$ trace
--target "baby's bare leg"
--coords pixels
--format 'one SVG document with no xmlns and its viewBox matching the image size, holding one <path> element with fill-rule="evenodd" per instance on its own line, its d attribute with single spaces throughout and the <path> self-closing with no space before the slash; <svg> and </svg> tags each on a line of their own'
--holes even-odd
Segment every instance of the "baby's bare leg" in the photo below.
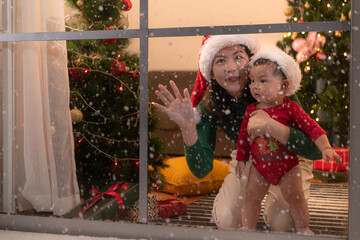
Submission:
<svg viewBox="0 0 360 240">
<path fill-rule="evenodd" d="M 282 194 L 285 200 L 289 205 L 291 214 L 294 220 L 297 232 L 308 234 L 314 234 L 309 227 L 309 215 L 308 206 L 304 194 L 302 186 L 302 181 L 300 167 L 296 166 L 289 171 L 283 176 L 281 178 L 279 184 Z"/>
<path fill-rule="evenodd" d="M 256 229 L 257 222 L 260 214 L 261 208 L 261 202 L 267 192 L 270 184 L 266 178 L 252 165 L 250 169 L 249 177 L 248 182 L 245 189 L 245 193 L 243 206 L 242 213 L 242 223 L 243 225 L 241 229 Z"/>
</svg>

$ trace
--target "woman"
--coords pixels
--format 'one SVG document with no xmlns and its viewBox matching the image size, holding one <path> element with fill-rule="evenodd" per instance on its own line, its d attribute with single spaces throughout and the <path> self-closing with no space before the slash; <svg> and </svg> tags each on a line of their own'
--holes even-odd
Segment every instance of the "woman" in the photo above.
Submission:
<svg viewBox="0 0 360 240">
<path fill-rule="evenodd" d="M 249 35 L 219 35 L 204 37 L 199 59 L 199 70 L 191 97 L 186 88 L 182 95 L 174 82 L 170 80 L 170 85 L 173 91 L 174 95 L 161 84 L 155 92 L 164 104 L 153 103 L 157 107 L 164 112 L 179 126 L 182 133 L 187 163 L 192 173 L 199 178 L 203 178 L 212 170 L 213 164 L 216 139 L 216 130 L 218 126 L 222 128 L 224 132 L 233 142 L 235 149 L 239 130 L 247 106 L 255 101 L 251 96 L 248 86 L 248 66 L 251 56 L 257 52 L 259 47 L 256 39 Z M 252 114 L 247 128 L 251 142 L 257 137 L 266 134 L 276 139 L 288 149 L 298 155 L 303 156 L 299 157 L 305 196 L 308 200 L 310 193 L 310 180 L 312 176 L 312 162 L 303 158 L 313 159 L 321 159 L 321 153 L 309 138 L 299 130 L 288 127 L 270 118 L 268 114 L 261 110 Z M 230 171 L 225 180 L 215 199 L 213 209 L 213 219 L 219 228 L 241 228 L 241 209 L 246 179 L 240 181 L 235 174 L 236 158 L 236 151 L 233 151 L 230 166 Z M 294 225 L 289 211 L 289 207 L 283 198 L 278 186 L 270 186 L 265 206 L 264 219 L 269 228 L 276 231 L 286 231 L 291 229 Z M 297 96 L 293 95 L 291 99 L 298 102 Z"/>
</svg>

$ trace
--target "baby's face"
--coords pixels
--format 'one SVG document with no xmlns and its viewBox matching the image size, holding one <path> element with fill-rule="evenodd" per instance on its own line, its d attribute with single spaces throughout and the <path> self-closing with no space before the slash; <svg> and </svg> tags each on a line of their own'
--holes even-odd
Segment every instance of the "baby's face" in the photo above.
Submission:
<svg viewBox="0 0 360 240">
<path fill-rule="evenodd" d="M 253 66 L 250 70 L 250 90 L 254 98 L 259 102 L 265 104 L 266 107 L 270 107 L 278 105 L 282 103 L 284 98 L 283 79 L 280 75 L 274 73 L 274 67 L 270 64 L 260 64 L 262 65 Z"/>
</svg>

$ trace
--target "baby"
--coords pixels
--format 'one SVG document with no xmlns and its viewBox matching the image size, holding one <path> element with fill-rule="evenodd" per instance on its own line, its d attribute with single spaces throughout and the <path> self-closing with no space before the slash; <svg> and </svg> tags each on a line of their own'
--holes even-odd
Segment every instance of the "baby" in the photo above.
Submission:
<svg viewBox="0 0 360 240">
<path fill-rule="evenodd" d="M 264 136 L 258 137 L 250 144 L 247 132 L 247 127 L 250 113 L 260 109 L 264 111 L 272 118 L 287 126 L 295 126 L 299 128 L 311 138 L 322 153 L 324 160 L 335 159 L 338 164 L 342 158 L 332 149 L 325 132 L 314 120 L 310 118 L 298 104 L 286 97 L 295 93 L 300 88 L 301 74 L 300 70 L 294 59 L 282 51 L 277 49 L 273 50 L 263 51 L 253 56 L 249 64 L 250 72 L 250 90 L 252 95 L 257 101 L 247 107 L 239 133 L 237 145 L 237 160 L 236 173 L 239 178 L 246 178 L 244 174 L 245 164 L 249 159 L 249 155 L 251 150 L 252 163 L 245 192 L 242 216 L 242 229 L 256 229 L 257 223 L 261 209 L 261 203 L 271 184 L 275 185 L 279 184 L 284 199 L 288 202 L 297 232 L 307 234 L 314 234 L 309 227 L 309 216 L 307 203 L 304 196 L 302 185 L 301 171 L 298 165 L 299 161 L 296 155 L 288 150 L 280 143 L 270 136 Z"/>
</svg>

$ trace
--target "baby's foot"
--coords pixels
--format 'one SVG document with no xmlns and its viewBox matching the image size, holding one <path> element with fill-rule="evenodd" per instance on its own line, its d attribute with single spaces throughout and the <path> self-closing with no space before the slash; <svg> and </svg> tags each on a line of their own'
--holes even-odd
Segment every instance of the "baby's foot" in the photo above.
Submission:
<svg viewBox="0 0 360 240">
<path fill-rule="evenodd" d="M 315 235 L 315 234 L 312 230 L 311 231 L 309 227 L 305 228 L 297 229 L 297 233 L 299 233 L 307 235 Z"/>
</svg>

